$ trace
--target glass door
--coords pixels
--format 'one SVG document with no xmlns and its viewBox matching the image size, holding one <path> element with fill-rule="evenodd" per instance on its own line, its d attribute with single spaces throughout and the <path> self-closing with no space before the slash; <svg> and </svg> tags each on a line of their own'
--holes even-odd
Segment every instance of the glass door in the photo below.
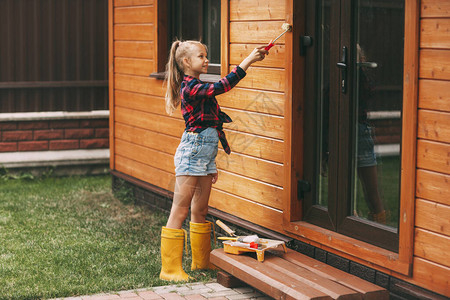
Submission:
<svg viewBox="0 0 450 300">
<path fill-rule="evenodd" d="M 312 37 L 313 45 L 306 52 L 305 129 L 305 179 L 311 183 L 312 190 L 304 196 L 304 220 L 312 223 L 394 251 L 398 250 L 398 223 L 400 172 L 400 157 L 402 92 L 404 0 L 389 1 L 385 0 L 309 0 L 307 4 L 307 34 Z"/>
</svg>

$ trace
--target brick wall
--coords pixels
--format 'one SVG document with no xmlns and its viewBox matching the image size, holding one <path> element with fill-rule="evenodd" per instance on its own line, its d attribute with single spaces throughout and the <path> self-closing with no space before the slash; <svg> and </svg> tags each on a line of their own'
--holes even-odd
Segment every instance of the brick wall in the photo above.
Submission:
<svg viewBox="0 0 450 300">
<path fill-rule="evenodd" d="M 10 121 L 0 122 L 0 152 L 35 151 L 60 150 L 89 149 L 109 148 L 109 120 L 104 118 L 94 119 L 89 119 L 48 120 L 18 121 Z"/>
</svg>

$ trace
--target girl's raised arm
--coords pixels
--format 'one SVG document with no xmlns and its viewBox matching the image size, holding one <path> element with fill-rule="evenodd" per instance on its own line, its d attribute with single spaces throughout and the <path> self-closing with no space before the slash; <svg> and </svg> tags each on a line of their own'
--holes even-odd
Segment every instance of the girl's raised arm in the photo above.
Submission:
<svg viewBox="0 0 450 300">
<path fill-rule="evenodd" d="M 209 83 L 201 83 L 195 79 L 183 89 L 184 99 L 191 99 L 195 100 L 206 97 L 210 98 L 219 95 L 228 91 L 232 89 L 247 73 L 245 72 L 252 63 L 263 60 L 268 53 L 268 51 L 264 49 L 266 46 L 261 46 L 256 48 L 242 61 L 240 65 L 234 68 L 228 75 L 217 82 L 213 84 Z"/>
<path fill-rule="evenodd" d="M 182 89 L 183 97 L 186 100 L 190 99 L 195 100 L 203 98 L 211 98 L 215 96 L 226 92 L 232 89 L 246 74 L 244 70 L 239 67 L 235 67 L 229 74 L 215 83 L 200 83 L 198 79 L 193 79 Z"/>
<path fill-rule="evenodd" d="M 239 66 L 245 71 L 247 70 L 249 66 L 255 62 L 263 60 L 266 57 L 264 56 L 269 54 L 268 50 L 263 49 L 267 46 L 260 46 L 256 48 L 249 54 L 249 56 L 244 59 L 240 64 Z"/>
</svg>

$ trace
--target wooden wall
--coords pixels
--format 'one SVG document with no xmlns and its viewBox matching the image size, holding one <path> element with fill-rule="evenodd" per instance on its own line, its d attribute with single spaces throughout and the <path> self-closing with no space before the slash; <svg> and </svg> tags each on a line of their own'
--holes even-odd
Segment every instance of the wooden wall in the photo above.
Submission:
<svg viewBox="0 0 450 300">
<path fill-rule="evenodd" d="M 235 122 L 224 125 L 233 153 L 229 156 L 220 150 L 217 159 L 219 170 L 219 180 L 215 185 L 210 199 L 210 206 L 274 230 L 281 231 L 282 216 L 284 173 L 283 161 L 284 157 L 284 117 L 285 85 L 284 38 L 281 38 L 279 46 L 274 47 L 264 61 L 256 63 L 249 68 L 246 76 L 234 89 L 217 98 L 223 109 Z M 228 27 L 228 40 L 222 47 L 222 53 L 229 53 L 222 61 L 222 74 L 224 75 L 243 60 L 256 46 L 265 44 L 279 34 L 286 15 L 284 1 L 261 0 L 256 7 L 253 1 L 233 1 L 226 7 L 222 7 L 222 11 L 228 9 L 229 20 L 226 19 L 226 13 L 222 12 L 222 28 Z"/>
<path fill-rule="evenodd" d="M 148 76 L 157 69 L 156 65 L 157 56 L 166 54 L 157 53 L 157 0 L 110 0 L 110 52 L 111 168 L 172 192 L 175 180 L 174 173 L 173 156 L 185 126 L 179 110 L 172 116 L 167 116 L 164 109 L 164 89 L 161 81 Z M 282 229 L 285 191 L 285 168 L 283 164 L 286 154 L 285 139 L 285 103 L 290 100 L 285 84 L 290 80 L 285 59 L 289 49 L 285 49 L 283 36 L 279 41 L 281 45 L 273 48 L 267 58 L 251 67 L 247 75 L 236 88 L 218 98 L 223 110 L 233 118 L 234 122 L 225 126 L 233 153 L 229 156 L 220 148 L 217 160 L 219 171 L 219 181 L 214 186 L 210 200 L 211 206 L 262 226 L 295 237 Z M 398 276 L 403 279 L 441 294 L 450 296 L 449 288 L 450 268 L 448 253 L 450 246 L 450 105 L 448 93 L 450 89 L 450 41 L 448 34 L 450 27 L 450 5 L 444 0 L 422 0 L 421 4 L 418 130 L 417 151 L 417 177 L 415 207 L 415 233 L 413 271 L 413 277 Z M 257 45 L 264 44 L 279 34 L 281 26 L 292 8 L 285 8 L 285 1 L 258 0 L 258 7 L 250 0 L 230 0 L 223 15 L 222 28 L 227 28 L 227 33 L 222 38 L 222 74 L 224 75 L 237 64 Z"/>
<path fill-rule="evenodd" d="M 153 0 L 110 0 L 110 26 L 114 28 L 110 34 L 110 57 L 113 61 L 113 77 L 111 99 L 112 129 L 113 138 L 111 142 L 111 168 L 165 189 L 172 190 L 174 179 L 172 157 L 179 138 L 183 130 L 183 122 L 179 116 L 170 117 L 165 114 L 162 81 L 148 77 L 151 73 L 156 71 L 156 19 L 157 3 Z"/>
<path fill-rule="evenodd" d="M 413 278 L 423 286 L 450 297 L 450 262 L 448 254 L 450 247 L 450 95 L 450 2 L 442 0 L 421 0 L 419 67 L 418 131 L 417 150 L 417 166 L 415 212 L 415 225 Z"/>
<path fill-rule="evenodd" d="M 272 49 L 268 58 L 250 68 L 246 77 L 233 91 L 218 98 L 223 110 L 231 116 L 234 122 L 225 126 L 228 139 L 231 143 L 232 153 L 230 157 L 220 148 L 217 160 L 219 171 L 219 180 L 212 190 L 210 206 L 234 214 L 268 228 L 280 231 L 282 222 L 283 169 L 284 105 L 285 95 L 284 44 Z M 149 74 L 156 71 L 155 60 L 156 55 L 155 26 L 157 1 L 147 0 L 114 0 L 113 32 L 114 80 L 114 112 L 113 166 L 116 170 L 171 191 L 174 187 L 174 173 L 173 156 L 185 126 L 179 110 L 169 117 L 164 110 L 164 90 L 161 79 L 148 78 Z M 225 19 L 225 26 L 229 26 L 228 63 L 221 68 L 224 75 L 249 54 L 255 46 L 265 44 L 279 34 L 285 15 L 284 4 L 266 0 L 257 7 L 250 1 L 229 1 L 229 25 Z M 283 38 L 278 41 L 283 44 Z"/>
</svg>

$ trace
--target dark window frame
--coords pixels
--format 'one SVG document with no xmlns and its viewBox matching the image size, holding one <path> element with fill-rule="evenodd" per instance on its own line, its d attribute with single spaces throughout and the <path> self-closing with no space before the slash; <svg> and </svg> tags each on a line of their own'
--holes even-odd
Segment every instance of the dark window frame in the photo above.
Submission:
<svg viewBox="0 0 450 300">
<path fill-rule="evenodd" d="M 158 3 L 158 34 L 157 38 L 158 50 L 158 59 L 157 72 L 149 76 L 159 79 L 164 79 L 165 73 L 165 69 L 171 45 L 176 39 L 183 40 L 193 39 L 202 41 L 208 47 L 208 57 L 210 61 L 208 70 L 208 74 L 202 75 L 203 81 L 216 81 L 221 73 L 221 0 L 197 0 L 188 2 L 180 0 L 160 0 Z M 189 20 L 197 20 L 197 22 L 189 22 Z M 184 6 L 189 5 L 189 10 Z M 183 24 L 184 19 L 187 21 Z M 213 26 L 209 26 L 212 22 Z"/>
</svg>

